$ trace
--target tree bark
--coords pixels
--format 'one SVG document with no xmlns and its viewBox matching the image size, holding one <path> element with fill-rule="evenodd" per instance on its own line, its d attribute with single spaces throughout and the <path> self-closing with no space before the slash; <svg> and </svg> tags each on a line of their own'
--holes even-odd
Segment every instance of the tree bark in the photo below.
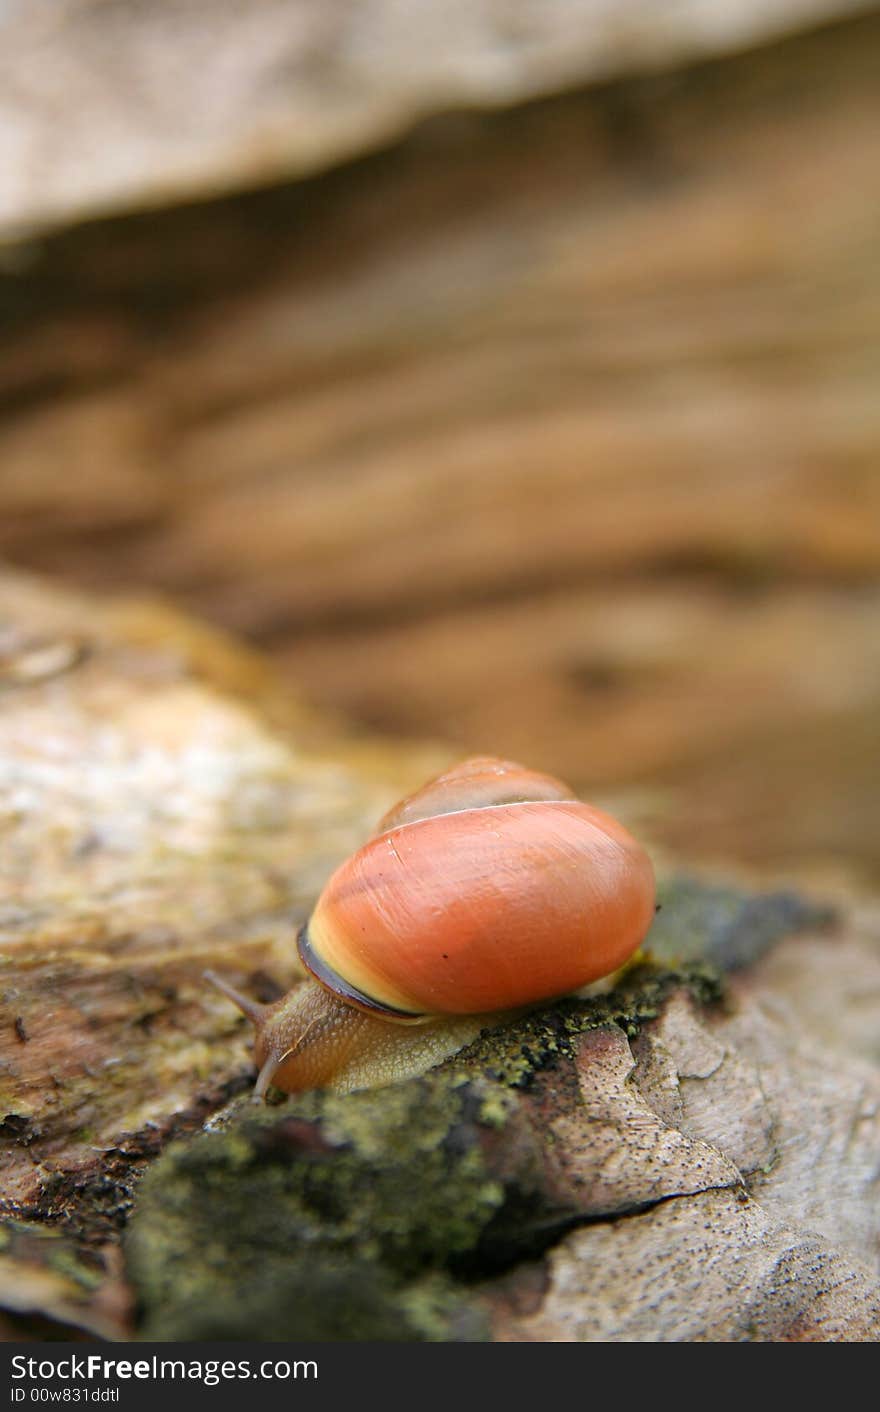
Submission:
<svg viewBox="0 0 880 1412">
<path fill-rule="evenodd" d="M 0 1290 L 9 1335 L 77 1329 L 89 1336 L 500 1339 L 869 1339 L 878 1336 L 880 1233 L 873 1183 L 880 1151 L 880 940 L 876 910 L 842 903 L 835 916 L 806 897 L 665 876 L 645 961 L 604 995 L 563 1002 L 482 1037 L 440 1067 L 389 1088 L 343 1095 L 313 1093 L 256 1111 L 246 1093 L 253 1076 L 247 1024 L 201 978 L 206 964 L 240 976 L 252 993 L 268 996 L 295 979 L 291 934 L 334 862 L 364 837 L 391 800 L 444 761 L 441 752 L 354 741 L 283 694 L 255 656 L 153 604 L 108 603 L 7 574 L 0 583 L 4 640 L 0 676 L 3 1202 Z"/>
<path fill-rule="evenodd" d="M 877 499 L 880 210 L 875 195 L 880 20 L 869 16 L 674 73 L 629 78 L 492 115 L 448 116 L 395 149 L 306 182 L 62 232 L 7 259 L 0 286 L 0 551 L 21 565 L 99 587 L 152 587 L 264 645 L 324 710 L 341 710 L 367 728 L 526 758 L 590 791 L 616 795 L 673 851 L 775 870 L 837 868 L 876 882 L 876 721 L 880 684 L 876 622 L 880 511 Z M 759 791 L 778 801 L 772 810 L 753 807 Z"/>
<path fill-rule="evenodd" d="M 418 121 L 455 107 L 496 107 L 583 82 L 734 50 L 765 38 L 864 8 L 865 0 L 765 0 L 761 7 L 738 0 L 716 0 L 710 17 L 699 0 L 682 0 L 670 11 L 649 0 L 562 0 L 535 6 L 516 0 L 474 0 L 451 7 L 442 0 L 425 0 L 411 13 L 389 0 L 366 0 L 353 11 L 343 0 L 247 0 L 186 0 L 109 10 L 98 0 L 82 0 L 60 7 L 55 0 L 36 0 L 0 15 L 0 131 L 4 135 L 0 176 L 0 238 L 76 221 L 91 215 L 164 203 L 308 173 L 370 149 L 410 130 Z"/>
</svg>

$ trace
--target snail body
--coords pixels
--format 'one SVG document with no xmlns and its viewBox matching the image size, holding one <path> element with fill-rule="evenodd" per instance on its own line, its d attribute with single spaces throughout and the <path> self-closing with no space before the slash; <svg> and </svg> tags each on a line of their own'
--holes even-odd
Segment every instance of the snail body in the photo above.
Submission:
<svg viewBox="0 0 880 1412">
<path fill-rule="evenodd" d="M 646 852 L 614 818 L 576 798 L 559 780 L 508 762 L 482 757 L 464 762 L 403 801 L 381 820 L 376 834 L 332 874 L 298 940 L 299 959 L 312 978 L 270 1007 L 257 1007 L 219 981 L 220 986 L 257 1024 L 258 1093 L 271 1083 L 289 1092 L 336 1082 L 340 1074 L 360 1065 L 395 1078 L 395 1058 L 423 1050 L 443 1056 L 500 1016 L 567 994 L 617 970 L 640 945 L 654 916 L 654 874 Z"/>
</svg>

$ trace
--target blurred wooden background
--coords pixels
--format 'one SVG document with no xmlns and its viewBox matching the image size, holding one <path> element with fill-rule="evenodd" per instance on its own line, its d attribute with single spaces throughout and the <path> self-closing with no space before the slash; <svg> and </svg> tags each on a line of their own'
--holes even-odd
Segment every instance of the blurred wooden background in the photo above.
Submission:
<svg viewBox="0 0 880 1412">
<path fill-rule="evenodd" d="M 617 78 L 494 112 L 439 112 L 391 146 L 323 173 L 248 192 L 57 228 L 6 244 L 0 272 L 0 553 L 13 563 L 107 590 L 158 591 L 263 645 L 314 702 L 369 729 L 521 757 L 603 797 L 656 840 L 693 857 L 877 882 L 880 871 L 876 803 L 880 781 L 880 482 L 880 182 L 878 176 L 880 17 L 868 14 L 741 53 Z"/>
</svg>

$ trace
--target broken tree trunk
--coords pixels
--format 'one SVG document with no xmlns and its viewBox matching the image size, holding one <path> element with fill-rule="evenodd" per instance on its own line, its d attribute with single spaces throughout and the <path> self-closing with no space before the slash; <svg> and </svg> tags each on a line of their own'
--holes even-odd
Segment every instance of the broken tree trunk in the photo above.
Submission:
<svg viewBox="0 0 880 1412">
<path fill-rule="evenodd" d="M 0 1231 L 0 1298 L 10 1333 L 79 1330 L 90 1336 L 495 1339 L 870 1339 L 880 1333 L 880 1223 L 872 1190 L 880 1148 L 880 925 L 869 907 L 840 904 L 836 918 L 806 898 L 666 877 L 646 960 L 604 997 L 565 1001 L 481 1038 L 437 1069 L 390 1088 L 346 1095 L 312 1094 L 255 1110 L 245 1093 L 252 1076 L 247 1025 L 201 979 L 206 964 L 237 972 L 255 994 L 270 995 L 296 978 L 290 936 L 332 864 L 363 837 L 390 800 L 443 762 L 442 752 L 354 742 L 281 694 L 253 655 L 155 605 L 110 605 L 9 575 L 0 581 L 0 893 L 4 1222 Z"/>
</svg>

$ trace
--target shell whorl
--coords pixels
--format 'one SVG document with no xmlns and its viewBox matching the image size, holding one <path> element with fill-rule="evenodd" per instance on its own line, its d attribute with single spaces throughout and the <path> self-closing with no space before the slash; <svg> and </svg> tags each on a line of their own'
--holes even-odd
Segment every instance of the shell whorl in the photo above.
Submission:
<svg viewBox="0 0 880 1412">
<path fill-rule="evenodd" d="M 379 821 L 373 838 L 419 822 L 465 811 L 516 803 L 573 799 L 573 792 L 558 779 L 500 758 L 483 756 L 469 758 L 437 776 L 411 795 L 398 802 Z M 350 982 L 340 970 L 331 966 L 313 942 L 307 922 L 297 935 L 297 949 L 302 964 L 313 977 L 341 999 L 361 1010 L 398 1023 L 418 1023 L 429 1017 L 424 1013 L 382 1002 Z"/>
<path fill-rule="evenodd" d="M 554 777 L 525 767 L 510 761 L 483 756 L 466 760 L 431 780 L 418 791 L 400 801 L 382 817 L 376 829 L 378 835 L 407 824 L 449 813 L 461 812 L 467 809 L 496 806 L 504 804 L 572 799 L 576 797 L 566 785 Z"/>
<path fill-rule="evenodd" d="M 653 917 L 654 881 L 648 856 L 622 826 L 601 811 L 577 800 L 562 782 L 517 765 L 484 757 L 466 762 L 434 780 L 382 818 L 378 833 L 332 875 L 299 939 L 302 961 L 320 983 L 350 1004 L 386 1019 L 410 1023 L 439 1014 L 465 1014 L 511 1009 L 569 992 L 615 970 L 640 943 Z"/>
</svg>

